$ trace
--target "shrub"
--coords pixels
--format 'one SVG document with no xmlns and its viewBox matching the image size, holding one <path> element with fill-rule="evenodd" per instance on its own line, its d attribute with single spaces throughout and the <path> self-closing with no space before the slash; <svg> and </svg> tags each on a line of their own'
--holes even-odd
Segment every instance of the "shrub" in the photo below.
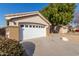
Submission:
<svg viewBox="0 0 79 59">
<path fill-rule="evenodd" d="M 24 51 L 22 46 L 23 45 L 19 44 L 19 42 L 11 40 L 12 39 L 6 39 L 4 40 L 0 39 L 0 55 L 3 56 L 18 56 L 22 55 Z"/>
<path fill-rule="evenodd" d="M 5 36 L 5 31 L 6 33 L 5 28 L 0 28 L 0 34 L 1 36 Z"/>
</svg>

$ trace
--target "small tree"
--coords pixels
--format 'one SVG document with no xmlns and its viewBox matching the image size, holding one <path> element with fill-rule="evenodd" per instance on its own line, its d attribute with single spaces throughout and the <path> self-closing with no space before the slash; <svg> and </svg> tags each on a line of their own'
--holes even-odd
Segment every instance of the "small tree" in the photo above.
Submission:
<svg viewBox="0 0 79 59">
<path fill-rule="evenodd" d="M 19 42 L 11 40 L 12 39 L 3 39 L 5 40 L 1 39 L 0 40 L 0 56 L 19 56 L 23 55 L 24 50 L 21 44 L 19 44 Z"/>
<path fill-rule="evenodd" d="M 64 3 L 62 4 L 58 3 L 60 4 L 52 3 L 50 4 L 42 10 L 40 12 L 50 21 L 53 26 L 63 25 L 67 25 L 72 19 L 74 16 L 73 15 L 75 7 L 75 4 L 73 3 Z"/>
</svg>

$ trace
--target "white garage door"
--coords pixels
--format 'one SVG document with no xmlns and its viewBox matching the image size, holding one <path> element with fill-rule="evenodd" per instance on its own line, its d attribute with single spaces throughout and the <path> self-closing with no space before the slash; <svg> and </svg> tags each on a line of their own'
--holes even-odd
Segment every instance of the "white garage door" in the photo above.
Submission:
<svg viewBox="0 0 79 59">
<path fill-rule="evenodd" d="M 20 40 L 33 39 L 34 38 L 45 37 L 46 35 L 46 29 L 44 25 L 34 24 L 24 24 L 20 25 Z"/>
</svg>

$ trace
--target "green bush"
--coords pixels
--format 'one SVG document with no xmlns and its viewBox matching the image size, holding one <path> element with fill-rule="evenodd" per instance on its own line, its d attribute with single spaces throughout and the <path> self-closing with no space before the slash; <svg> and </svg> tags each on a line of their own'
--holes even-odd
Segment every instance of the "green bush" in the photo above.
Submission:
<svg viewBox="0 0 79 59">
<path fill-rule="evenodd" d="M 22 46 L 23 45 L 19 44 L 19 42 L 9 39 L 5 39 L 5 40 L 0 39 L 0 56 L 18 56 L 22 55 L 24 51 Z"/>
</svg>

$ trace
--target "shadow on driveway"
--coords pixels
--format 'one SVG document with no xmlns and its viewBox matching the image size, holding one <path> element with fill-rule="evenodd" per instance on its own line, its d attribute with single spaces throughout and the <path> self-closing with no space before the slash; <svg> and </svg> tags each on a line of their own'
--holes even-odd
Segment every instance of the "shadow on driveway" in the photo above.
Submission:
<svg viewBox="0 0 79 59">
<path fill-rule="evenodd" d="M 25 50 L 24 55 L 24 56 L 28 55 L 26 56 L 32 56 L 34 52 L 35 48 L 35 44 L 31 42 L 23 42 L 22 44 Z"/>
</svg>

